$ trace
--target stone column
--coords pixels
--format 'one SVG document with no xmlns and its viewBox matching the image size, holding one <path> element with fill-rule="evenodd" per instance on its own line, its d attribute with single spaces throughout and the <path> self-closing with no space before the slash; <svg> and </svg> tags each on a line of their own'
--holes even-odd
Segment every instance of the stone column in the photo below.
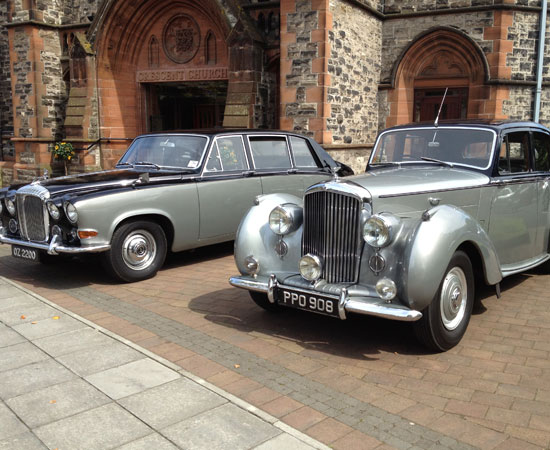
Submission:
<svg viewBox="0 0 550 450">
<path fill-rule="evenodd" d="M 281 62 L 280 67 L 281 99 L 280 124 L 282 129 L 297 131 L 315 138 L 320 144 L 332 144 L 332 133 L 327 130 L 327 121 L 331 114 L 330 105 L 327 101 L 327 93 L 332 81 L 328 72 L 328 62 L 330 55 L 329 32 L 332 28 L 332 14 L 329 10 L 329 0 L 280 0 L 281 14 Z"/>
</svg>

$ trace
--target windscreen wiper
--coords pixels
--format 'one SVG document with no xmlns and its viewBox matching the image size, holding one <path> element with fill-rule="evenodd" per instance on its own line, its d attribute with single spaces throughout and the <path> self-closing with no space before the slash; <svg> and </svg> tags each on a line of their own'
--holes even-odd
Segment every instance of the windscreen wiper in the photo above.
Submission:
<svg viewBox="0 0 550 450">
<path fill-rule="evenodd" d="M 159 170 L 161 169 L 161 167 L 155 163 L 146 161 L 138 161 L 131 164 L 133 166 L 152 166 Z"/>
<path fill-rule="evenodd" d="M 431 162 L 438 163 L 445 166 L 452 168 L 455 166 L 451 163 L 437 159 L 428 157 L 421 157 L 421 160 Z"/>
</svg>

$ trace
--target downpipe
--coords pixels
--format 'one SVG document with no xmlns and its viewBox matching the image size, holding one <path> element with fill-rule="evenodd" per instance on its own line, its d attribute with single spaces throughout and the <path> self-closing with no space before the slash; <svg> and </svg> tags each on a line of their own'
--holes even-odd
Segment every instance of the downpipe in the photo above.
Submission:
<svg viewBox="0 0 550 450">
<path fill-rule="evenodd" d="M 542 0 L 542 6 L 540 19 L 539 40 L 537 60 L 537 73 L 536 77 L 537 81 L 535 97 L 534 114 L 533 120 L 539 123 L 540 115 L 543 71 L 543 65 L 545 45 L 546 26 L 547 8 L 547 0 Z"/>
</svg>

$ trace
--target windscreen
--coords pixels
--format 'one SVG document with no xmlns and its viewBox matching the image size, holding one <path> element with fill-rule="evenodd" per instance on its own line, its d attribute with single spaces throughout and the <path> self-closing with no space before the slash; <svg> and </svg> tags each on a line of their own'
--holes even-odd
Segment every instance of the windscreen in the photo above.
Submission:
<svg viewBox="0 0 550 450">
<path fill-rule="evenodd" d="M 370 165 L 392 163 L 415 163 L 433 160 L 485 169 L 489 167 L 495 138 L 495 133 L 489 130 L 466 128 L 419 128 L 390 131 L 382 134 L 373 152 L 373 156 Z"/>
<path fill-rule="evenodd" d="M 163 168 L 184 169 L 196 169 L 199 165 L 203 156 L 207 142 L 207 138 L 203 136 L 188 136 L 165 135 L 161 136 L 144 136 L 136 139 L 123 156 L 118 164 L 130 165 L 137 164 L 148 164 L 157 165 Z"/>
</svg>

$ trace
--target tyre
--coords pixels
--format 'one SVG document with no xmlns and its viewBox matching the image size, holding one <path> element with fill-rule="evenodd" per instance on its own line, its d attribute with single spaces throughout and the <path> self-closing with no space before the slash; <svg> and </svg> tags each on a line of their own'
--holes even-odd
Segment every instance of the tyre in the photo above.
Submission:
<svg viewBox="0 0 550 450">
<path fill-rule="evenodd" d="M 248 291 L 252 299 L 257 305 L 266 310 L 272 312 L 280 312 L 281 308 L 278 304 L 269 302 L 267 294 L 260 292 L 252 291 Z"/>
<path fill-rule="evenodd" d="M 456 251 L 453 256 L 446 270 L 436 295 L 431 303 L 423 312 L 423 317 L 413 324 L 416 336 L 425 346 L 437 351 L 445 351 L 457 345 L 466 331 L 471 315 L 474 302 L 474 276 L 471 261 L 463 251 Z"/>
<path fill-rule="evenodd" d="M 166 236 L 161 226 L 154 222 L 146 221 L 134 221 L 122 225 L 114 232 L 111 243 L 111 249 L 103 254 L 104 264 L 109 272 L 121 281 L 132 282 L 143 280 L 154 276 L 164 263 L 167 252 L 167 243 Z"/>
</svg>

